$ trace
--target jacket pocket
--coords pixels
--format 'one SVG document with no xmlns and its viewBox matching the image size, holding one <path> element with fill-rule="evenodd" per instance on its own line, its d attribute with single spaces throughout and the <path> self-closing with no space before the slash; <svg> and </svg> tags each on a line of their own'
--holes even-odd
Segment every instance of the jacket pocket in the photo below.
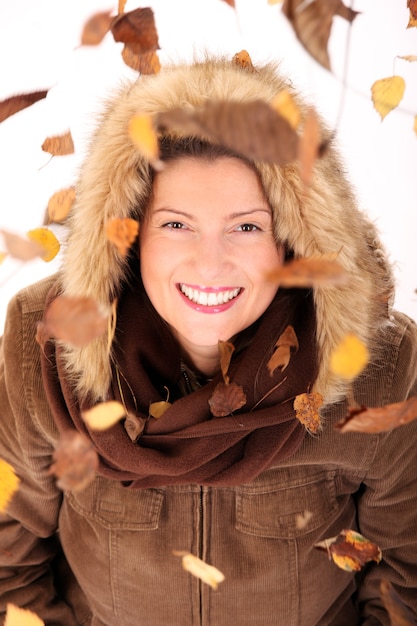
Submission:
<svg viewBox="0 0 417 626">
<path fill-rule="evenodd" d="M 300 468 L 271 469 L 250 485 L 237 488 L 235 503 L 236 529 L 247 534 L 263 537 L 270 537 L 282 539 L 291 539 L 300 537 L 317 529 L 324 525 L 328 525 L 337 515 L 340 508 L 336 495 L 335 472 L 329 471 L 318 471 L 304 466 Z"/>
<path fill-rule="evenodd" d="M 79 492 L 71 492 L 64 494 L 70 506 L 82 516 L 98 523 L 107 529 L 120 530 L 156 530 L 158 527 L 160 514 L 165 493 L 161 490 L 153 489 L 134 490 L 122 487 L 120 483 L 99 476 L 87 488 Z"/>
</svg>

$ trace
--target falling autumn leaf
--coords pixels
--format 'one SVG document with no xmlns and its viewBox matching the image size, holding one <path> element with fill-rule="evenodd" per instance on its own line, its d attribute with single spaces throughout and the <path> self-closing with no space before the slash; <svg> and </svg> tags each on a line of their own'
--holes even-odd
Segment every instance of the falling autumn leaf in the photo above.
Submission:
<svg viewBox="0 0 417 626">
<path fill-rule="evenodd" d="M 81 45 L 89 45 L 94 46 L 100 44 L 109 30 L 112 22 L 111 11 L 97 12 L 87 20 L 84 25 L 81 37 Z"/>
<path fill-rule="evenodd" d="M 158 36 L 155 24 L 153 9 L 148 8 L 139 8 L 127 13 L 121 13 L 112 20 L 111 29 L 115 42 L 122 42 L 130 49 L 132 53 L 139 55 L 159 49 Z"/>
<path fill-rule="evenodd" d="M 69 131 L 61 135 L 49 137 L 44 141 L 41 147 L 43 151 L 48 152 L 55 156 L 62 156 L 72 154 L 74 153 L 74 146 L 72 136 L 70 131 Z"/>
<path fill-rule="evenodd" d="M 297 529 L 302 530 L 306 528 L 311 520 L 313 516 L 313 512 L 306 510 L 301 514 L 297 514 L 296 517 L 296 527 Z"/>
<path fill-rule="evenodd" d="M 45 626 L 44 621 L 39 618 L 35 613 L 31 611 L 26 609 L 20 608 L 11 603 L 7 603 L 7 609 L 5 619 L 4 626 Z"/>
<path fill-rule="evenodd" d="M 85 423 L 93 430 L 101 431 L 102 430 L 106 430 L 120 421 L 120 419 L 126 415 L 126 411 L 124 407 L 120 402 L 114 401 L 108 401 L 99 403 L 90 409 L 81 412 L 82 417 Z"/>
<path fill-rule="evenodd" d="M 74 187 L 69 187 L 58 191 L 52 195 L 48 202 L 47 209 L 49 220 L 56 223 L 61 223 L 66 219 L 72 208 L 75 201 L 76 193 Z"/>
<path fill-rule="evenodd" d="M 400 76 L 393 76 L 375 81 L 371 87 L 372 99 L 374 107 L 380 115 L 382 121 L 386 116 L 387 114 L 397 107 L 403 97 L 405 89 L 405 80 Z"/>
<path fill-rule="evenodd" d="M 27 235 L 30 241 L 40 245 L 42 249 L 41 257 L 45 262 L 49 262 L 53 260 L 59 252 L 60 248 L 60 244 L 58 240 L 53 232 L 47 228 L 41 227 L 28 231 Z"/>
<path fill-rule="evenodd" d="M 294 130 L 298 128 L 301 120 L 301 113 L 299 108 L 290 92 L 286 89 L 281 89 L 272 101 L 271 105 L 283 118 L 287 120 L 290 125 Z"/>
<path fill-rule="evenodd" d="M 417 62 L 417 55 L 405 55 L 403 56 L 398 56 L 399 59 L 405 60 L 409 62 Z"/>
<path fill-rule="evenodd" d="M 235 54 L 232 61 L 237 66 L 250 71 L 255 71 L 251 58 L 249 54 L 246 50 L 242 50 Z"/>
<path fill-rule="evenodd" d="M 0 264 L 2 264 L 7 257 L 7 253 L 1 252 L 0 250 Z"/>
<path fill-rule="evenodd" d="M 156 169 L 160 168 L 161 164 L 159 157 L 159 149 L 157 136 L 153 124 L 151 116 L 146 114 L 138 114 L 131 119 L 128 126 L 128 132 L 129 136 L 140 152 L 144 157 L 153 164 Z"/>
<path fill-rule="evenodd" d="M 41 257 L 45 252 L 44 248 L 37 243 L 25 239 L 20 236 L 5 230 L 0 230 L 0 233 L 3 237 L 7 252 L 13 257 L 23 261 L 28 261 L 38 257 Z"/>
<path fill-rule="evenodd" d="M 296 159 L 298 147 L 298 136 L 287 121 L 271 106 L 262 100 L 255 100 L 246 102 L 226 101 L 213 101 L 207 100 L 202 107 L 192 110 L 178 108 L 159 113 L 155 117 L 155 124 L 158 129 L 180 131 L 201 136 L 213 142 L 227 147 L 251 159 L 280 164 L 285 164 Z"/>
<path fill-rule="evenodd" d="M 337 15 L 351 22 L 355 19 L 357 12 L 345 6 L 341 0 L 313 0 L 309 3 L 304 0 L 284 0 L 282 11 L 289 21 L 293 28 L 296 35 L 300 42 L 311 56 L 326 69 L 330 70 L 330 61 L 327 47 L 333 23 L 334 16 Z"/>
<path fill-rule="evenodd" d="M 0 102 L 0 122 L 1 122 L 18 112 L 45 98 L 48 94 L 48 90 L 39 91 L 10 97 Z"/>
<path fill-rule="evenodd" d="M 150 404 L 149 409 L 149 415 L 154 418 L 157 419 L 161 417 L 172 405 L 169 402 L 165 401 L 157 401 L 159 402 L 154 402 Z"/>
<path fill-rule="evenodd" d="M 53 455 L 54 462 L 49 469 L 49 474 L 54 475 L 57 479 L 57 485 L 61 490 L 80 491 L 86 487 L 94 480 L 98 466 L 98 455 L 93 445 L 85 436 L 78 432 L 68 430 L 62 434 L 58 445 Z"/>
<path fill-rule="evenodd" d="M 316 113 L 313 108 L 309 108 L 305 117 L 302 135 L 301 135 L 298 148 L 298 159 L 300 163 L 301 175 L 302 182 L 307 186 L 310 184 L 314 164 L 319 155 L 319 150 L 321 142 L 320 129 L 319 121 Z"/>
<path fill-rule="evenodd" d="M 235 8 L 235 0 L 222 0 L 224 1 L 230 6 L 233 8 Z"/>
<path fill-rule="evenodd" d="M 17 490 L 19 486 L 20 480 L 16 475 L 14 468 L 4 460 L 0 459 L 0 513 L 4 513 L 6 510 L 14 494 Z"/>
<path fill-rule="evenodd" d="M 128 435 L 132 442 L 137 442 L 145 427 L 147 420 L 144 418 L 128 413 L 124 422 L 124 427 Z"/>
<path fill-rule="evenodd" d="M 229 368 L 231 359 L 235 348 L 231 342 L 219 340 L 218 342 L 218 346 L 220 358 L 220 366 L 222 374 L 225 384 L 229 384 L 229 377 L 227 373 Z"/>
<path fill-rule="evenodd" d="M 294 400 L 293 406 L 296 413 L 296 417 L 304 426 L 309 433 L 315 434 L 321 429 L 321 420 L 319 410 L 323 403 L 323 396 L 317 392 L 310 393 L 303 393 L 296 396 Z"/>
<path fill-rule="evenodd" d="M 417 419 L 417 397 L 411 397 L 404 401 L 390 404 L 381 407 L 371 408 L 362 407 L 352 410 L 349 415 L 334 427 L 341 432 L 358 432 L 375 433 L 386 432 Z"/>
<path fill-rule="evenodd" d="M 409 21 L 406 28 L 417 27 L 417 0 L 407 0 L 407 6 L 409 9 Z"/>
<path fill-rule="evenodd" d="M 345 284 L 348 279 L 347 271 L 338 263 L 334 260 L 323 257 L 310 257 L 306 258 L 295 259 L 281 266 L 267 274 L 266 279 L 277 283 L 282 287 L 324 287 L 329 288 Z"/>
<path fill-rule="evenodd" d="M 211 397 L 208 402 L 209 404 L 211 413 L 216 417 L 224 417 L 230 415 L 242 407 L 246 402 L 246 396 L 241 386 L 235 383 L 227 383 L 221 382 L 217 384 Z"/>
<path fill-rule="evenodd" d="M 413 129 L 416 134 L 417 134 L 417 116 L 415 116 L 414 119 Z"/>
<path fill-rule="evenodd" d="M 282 371 L 288 366 L 292 353 L 298 350 L 299 345 L 298 340 L 293 327 L 289 324 L 278 339 L 275 345 L 275 349 L 267 365 L 270 375 L 272 376 L 275 370 L 278 368 Z"/>
<path fill-rule="evenodd" d="M 329 366 L 333 374 L 347 380 L 352 380 L 360 374 L 367 364 L 369 359 L 369 352 L 367 347 L 358 337 L 353 334 L 348 334 L 333 351 L 330 356 Z"/>
<path fill-rule="evenodd" d="M 216 590 L 219 583 L 223 582 L 225 578 L 222 572 L 215 567 L 206 563 L 195 555 L 185 551 L 173 551 L 174 555 L 182 557 L 182 565 L 184 569 L 207 584 L 212 588 Z"/>
<path fill-rule="evenodd" d="M 38 328 L 37 339 L 42 346 L 46 338 L 52 337 L 56 338 L 75 346 L 82 346 L 86 345 L 96 338 L 104 334 L 108 328 L 108 322 L 110 314 L 110 308 L 100 306 L 96 301 L 91 298 L 85 297 L 75 297 L 60 295 L 50 304 L 45 313 L 43 322 L 38 322 Z"/>
<path fill-rule="evenodd" d="M 134 54 L 128 47 L 124 46 L 122 53 L 122 57 L 126 65 L 141 74 L 148 75 L 156 74 L 161 70 L 161 65 L 157 53 L 153 51 L 141 54 Z"/>
<path fill-rule="evenodd" d="M 130 218 L 115 218 L 110 220 L 106 224 L 106 233 L 107 239 L 117 247 L 122 256 L 126 256 L 131 245 L 135 240 L 139 231 L 139 224 L 137 221 Z"/>
<path fill-rule="evenodd" d="M 124 13 L 124 11 L 126 4 L 127 0 L 119 0 L 118 3 L 118 14 L 120 14 Z"/>
<path fill-rule="evenodd" d="M 410 609 L 404 604 L 399 595 L 390 582 L 386 580 L 381 580 L 380 587 L 381 597 L 383 604 L 389 615 L 391 622 L 391 626 L 417 626 L 417 621 Z"/>
<path fill-rule="evenodd" d="M 343 530 L 338 536 L 326 539 L 315 544 L 314 547 L 327 552 L 329 559 L 332 559 L 337 566 L 344 570 L 349 572 L 356 571 L 360 571 L 365 564 L 371 561 L 380 562 L 382 558 L 382 554 L 380 549 L 376 544 L 371 542 L 358 532 L 351 530 Z"/>
</svg>

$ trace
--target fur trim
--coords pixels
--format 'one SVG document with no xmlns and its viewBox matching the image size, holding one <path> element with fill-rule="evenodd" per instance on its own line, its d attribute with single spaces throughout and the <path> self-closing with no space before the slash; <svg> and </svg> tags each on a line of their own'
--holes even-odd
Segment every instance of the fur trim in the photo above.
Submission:
<svg viewBox="0 0 417 626">
<path fill-rule="evenodd" d="M 128 135 L 128 122 L 137 113 L 155 113 L 177 107 L 199 107 L 208 99 L 245 101 L 261 99 L 269 103 L 282 88 L 290 89 L 301 107 L 305 106 L 288 81 L 280 76 L 276 65 L 271 64 L 248 71 L 225 59 L 205 59 L 204 61 L 163 68 L 158 75 L 142 76 L 135 82 L 122 86 L 106 105 L 95 133 L 77 185 L 77 199 L 69 223 L 69 235 L 63 258 L 63 292 L 69 295 L 88 296 L 103 304 L 112 303 L 127 272 L 126 262 L 107 240 L 104 227 L 107 220 L 116 217 L 138 217 L 141 205 L 149 190 L 149 167 L 141 158 Z M 313 183 L 307 193 L 303 186 L 296 163 L 283 167 L 262 163 L 256 164 L 274 214 L 277 239 L 287 243 L 297 258 L 317 254 L 338 254 L 338 260 L 350 274 L 349 285 L 339 288 L 314 290 L 317 313 L 317 335 L 322 364 L 315 390 L 320 391 L 328 402 L 338 399 L 345 389 L 343 383 L 332 378 L 328 369 L 329 354 L 347 333 L 354 333 L 371 348 L 375 330 L 387 316 L 387 303 L 392 299 L 393 283 L 391 271 L 374 226 L 358 209 L 352 191 L 333 146 L 329 145 L 323 157 L 315 163 Z M 105 397 L 110 380 L 110 358 L 107 338 L 102 338 L 82 348 L 66 347 L 66 362 L 68 374 L 74 377 L 80 393 L 89 393 L 97 399 Z M 329 136 L 323 124 L 322 137 Z"/>
</svg>

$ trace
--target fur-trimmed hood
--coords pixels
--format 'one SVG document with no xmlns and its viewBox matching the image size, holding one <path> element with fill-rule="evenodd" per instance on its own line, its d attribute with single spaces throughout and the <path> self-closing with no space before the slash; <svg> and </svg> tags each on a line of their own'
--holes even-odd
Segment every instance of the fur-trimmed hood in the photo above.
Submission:
<svg viewBox="0 0 417 626">
<path fill-rule="evenodd" d="M 107 239 L 105 225 L 110 218 L 139 217 L 138 210 L 149 190 L 149 166 L 143 159 L 128 134 L 129 121 L 139 113 L 153 114 L 179 107 L 198 107 L 208 100 L 230 100 L 244 102 L 260 99 L 270 104 L 281 89 L 294 90 L 273 63 L 250 71 L 226 59 L 210 59 L 188 64 L 164 67 L 157 75 L 139 77 L 137 81 L 122 86 L 107 103 L 95 132 L 76 187 L 76 202 L 68 222 L 69 233 L 63 256 L 62 277 L 62 292 L 67 295 L 92 297 L 98 302 L 108 305 L 116 298 L 128 270 L 126 260 Z M 311 184 L 307 191 L 301 180 L 297 162 L 284 166 L 256 163 L 266 194 L 273 209 L 277 239 L 293 251 L 296 258 L 333 254 L 350 275 L 348 285 L 329 289 L 317 287 L 314 294 L 317 318 L 317 337 L 321 360 L 320 373 L 315 387 L 329 401 L 336 399 L 344 386 L 330 375 L 328 366 L 329 354 L 347 333 L 355 333 L 372 351 L 373 333 L 387 318 L 387 308 L 392 297 L 393 276 L 374 226 L 359 209 L 334 147 L 330 144 L 322 157 L 316 161 Z M 91 392 L 97 399 L 105 397 L 111 374 L 111 357 L 108 338 L 103 337 L 82 348 L 67 346 L 65 355 L 68 373 L 76 378 L 80 393 Z M 325 139 L 329 134 L 323 126 L 322 135 Z M 298 99 L 301 109 L 306 106 Z"/>
</svg>

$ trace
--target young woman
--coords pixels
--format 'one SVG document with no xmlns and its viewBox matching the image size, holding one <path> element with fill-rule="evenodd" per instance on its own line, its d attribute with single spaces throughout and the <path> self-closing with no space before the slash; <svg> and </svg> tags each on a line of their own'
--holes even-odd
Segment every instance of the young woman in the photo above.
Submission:
<svg viewBox="0 0 417 626">
<path fill-rule="evenodd" d="M 158 113 L 175 108 L 198 109 L 207 101 L 269 102 L 287 85 L 271 65 L 249 71 L 223 58 L 168 68 L 125 87 L 110 102 L 95 134 L 79 181 L 62 268 L 59 274 L 21 291 L 11 302 L 2 344 L 0 458 L 11 464 L 21 481 L 0 523 L 0 607 L 4 616 L 8 603 L 32 610 L 48 625 L 135 626 L 315 626 L 390 625 L 390 619 L 381 596 L 381 581 L 390 582 L 411 614 L 417 617 L 417 556 L 416 421 L 381 434 L 340 433 L 333 427 L 348 413 L 347 386 L 330 371 L 329 356 L 349 332 L 361 340 L 372 357 L 353 385 L 356 404 L 375 408 L 416 395 L 417 330 L 410 318 L 391 309 L 392 275 L 373 225 L 360 213 L 332 145 L 316 163 L 308 191 L 302 183 L 297 161 L 283 166 L 253 160 L 190 133 L 160 133 L 159 141 L 161 167 L 156 170 L 142 157 L 128 134 L 129 121 L 137 112 Z M 41 348 L 36 341 L 36 325 L 58 294 L 88 297 L 105 306 L 117 301 L 115 332 L 101 337 L 81 347 L 49 339 Z M 280 287 L 268 276 L 289 259 L 334 254 L 350 276 L 347 285 L 309 289 Z M 95 478 L 79 489 L 60 489 L 50 468 L 63 435 L 82 432 L 98 456 Z M 357 530 L 381 549 L 383 559 L 367 562 L 359 573 L 338 567 L 315 545 L 346 530 Z M 131 217 L 140 223 L 139 236 L 126 257 L 107 239 L 106 224 L 111 218 Z M 295 416 L 294 398 L 308 391 L 323 395 L 320 430 L 312 436 Z M 88 427 L 82 412 L 107 399 L 122 402 L 127 415 L 105 431 Z M 195 554 L 224 573 L 225 580 L 215 590 L 183 569 L 176 551 Z M 286 367 L 268 368 L 277 341 L 290 325 L 298 341 Z M 223 414 L 213 405 L 220 382 L 239 396 Z M 219 342 L 231 342 L 235 348 L 226 373 L 220 359 Z M 151 404 L 165 401 L 171 403 L 160 418 L 152 417 Z"/>
</svg>

